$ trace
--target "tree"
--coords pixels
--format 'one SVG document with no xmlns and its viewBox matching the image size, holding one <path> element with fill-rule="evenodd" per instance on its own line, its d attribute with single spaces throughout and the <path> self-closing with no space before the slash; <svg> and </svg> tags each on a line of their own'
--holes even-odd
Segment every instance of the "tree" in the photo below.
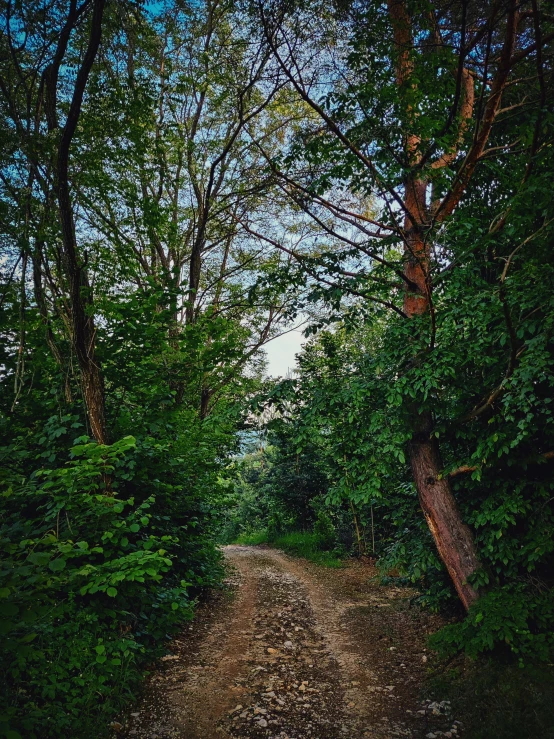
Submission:
<svg viewBox="0 0 554 739">
<path fill-rule="evenodd" d="M 72 0 L 69 6 L 54 7 L 46 24 L 41 23 L 42 13 L 39 8 L 23 6 L 15 9 L 11 2 L 6 3 L 6 22 L 2 38 L 6 60 L 0 82 L 4 105 L 19 170 L 15 174 L 9 169 L 4 178 L 8 191 L 26 203 L 24 266 L 31 251 L 31 228 L 35 228 L 34 267 L 38 297 L 44 320 L 48 322 L 41 287 L 42 233 L 52 212 L 56 213 L 59 231 L 58 257 L 67 285 L 67 311 L 72 343 L 80 370 L 82 392 L 93 436 L 101 443 L 107 443 L 108 437 L 105 414 L 105 399 L 101 372 L 95 349 L 96 334 L 90 289 L 84 255 L 79 252 L 75 228 L 74 204 L 70 188 L 69 171 L 70 150 L 80 118 L 87 83 L 100 46 L 105 4 L 103 0 L 86 0 L 79 6 Z M 67 69 L 76 54 L 79 59 L 74 83 L 67 73 Z M 74 39 L 85 22 L 89 27 L 88 39 L 77 38 L 77 48 Z M 65 119 L 61 124 L 62 111 L 67 104 Z M 50 345 L 55 345 L 49 332 Z M 64 73 L 62 91 L 61 69 Z"/>
<path fill-rule="evenodd" d="M 95 96 L 85 112 L 82 160 L 89 164 L 79 175 L 76 185 L 84 204 L 84 227 L 108 247 L 99 252 L 98 271 L 105 271 L 108 285 L 114 276 L 105 267 L 116 263 L 126 271 L 115 278 L 130 281 L 134 289 L 148 292 L 153 284 L 160 288 L 161 309 L 170 308 L 175 319 L 170 331 L 175 350 L 174 385 L 177 403 L 184 399 L 185 379 L 179 361 L 179 344 L 188 335 L 201 334 L 206 348 L 206 371 L 203 386 L 195 390 L 202 417 L 209 415 L 221 391 L 255 356 L 261 346 L 280 332 L 286 322 L 287 286 L 257 288 L 255 304 L 250 296 L 260 276 L 272 273 L 277 259 L 266 245 L 243 231 L 240 224 L 245 214 L 266 209 L 274 186 L 254 142 L 261 135 L 268 143 L 287 122 L 273 122 L 267 112 L 279 97 L 280 83 L 266 73 L 267 56 L 259 43 L 239 31 L 241 16 L 225 3 L 209 3 L 170 5 L 156 14 L 153 26 L 163 29 L 157 36 L 144 21 L 122 20 L 126 36 L 96 69 Z M 222 321 L 242 335 L 225 362 L 211 363 L 210 346 L 218 341 Z M 108 126 L 114 135 L 98 146 L 97 137 Z M 122 66 L 127 72 L 124 79 L 117 72 Z"/>
<path fill-rule="evenodd" d="M 515 107 L 530 106 L 524 172 L 511 188 L 514 198 L 525 188 L 541 147 L 547 74 L 542 61 L 552 37 L 551 20 L 532 2 L 521 8 L 514 1 L 476 8 L 464 2 L 416 9 L 402 0 L 391 0 L 386 8 L 372 3 L 343 4 L 336 13 L 259 3 L 258 10 L 272 56 L 300 98 L 317 114 L 321 125 L 307 129 L 293 156 L 272 163 L 294 202 L 322 224 L 322 211 L 333 214 L 337 224 L 328 235 L 344 245 L 344 253 L 319 260 L 317 278 L 339 293 L 362 296 L 377 306 L 384 306 L 412 324 L 407 334 L 412 355 L 399 370 L 430 367 L 436 348 L 437 316 L 436 295 L 444 278 L 459 267 L 452 254 L 441 250 L 447 231 L 480 166 L 488 157 L 513 151 L 521 139 L 492 144 L 495 131 Z M 441 460 L 432 402 L 419 388 L 411 387 L 403 404 L 411 431 L 409 455 L 420 502 L 439 552 L 466 609 L 479 598 L 471 579 L 481 565 L 472 535 L 462 520 Z M 383 205 L 381 219 L 351 209 L 332 194 L 343 187 L 365 196 L 374 195 Z M 517 363 L 518 351 L 513 342 L 505 378 L 469 415 L 477 417 L 501 394 Z M 510 220 L 509 203 L 491 225 L 491 232 L 499 234 Z M 394 244 L 403 245 L 402 259 L 387 258 L 387 249 Z M 358 271 L 347 270 L 344 264 L 358 258 Z M 303 156 L 304 170 L 294 166 L 294 157 Z M 319 41 L 310 44 L 305 28 Z M 402 281 L 403 291 L 393 286 L 394 279 Z M 403 292 L 402 309 L 397 303 Z"/>
</svg>

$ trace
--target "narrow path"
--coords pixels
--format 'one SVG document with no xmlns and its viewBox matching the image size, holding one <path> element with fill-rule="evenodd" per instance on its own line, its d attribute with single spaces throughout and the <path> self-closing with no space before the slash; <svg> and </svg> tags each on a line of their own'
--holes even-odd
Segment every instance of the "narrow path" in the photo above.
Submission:
<svg viewBox="0 0 554 739">
<path fill-rule="evenodd" d="M 249 737 L 272 739 L 386 739 L 396 737 L 455 737 L 461 733 L 461 726 L 452 719 L 448 705 L 420 701 L 419 693 L 430 664 L 425 647 L 426 634 L 438 626 L 437 618 L 410 606 L 407 590 L 378 585 L 370 579 L 374 573 L 369 566 L 354 563 L 342 570 L 327 570 L 268 548 L 229 546 L 224 551 L 233 573 L 230 584 L 235 596 L 206 604 L 182 636 L 172 644 L 172 650 L 152 677 L 141 702 L 117 728 L 115 736 L 145 739 L 245 739 Z"/>
</svg>

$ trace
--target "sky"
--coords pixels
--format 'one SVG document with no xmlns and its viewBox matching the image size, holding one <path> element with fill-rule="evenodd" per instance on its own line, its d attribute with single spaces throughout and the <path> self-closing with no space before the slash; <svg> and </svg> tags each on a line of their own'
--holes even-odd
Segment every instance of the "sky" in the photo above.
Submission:
<svg viewBox="0 0 554 739">
<path fill-rule="evenodd" d="M 267 343 L 264 347 L 266 352 L 268 361 L 267 374 L 274 377 L 280 376 L 285 377 L 288 372 L 296 368 L 295 354 L 300 352 L 302 345 L 306 340 L 302 332 L 305 326 L 302 327 L 280 336 Z"/>
</svg>

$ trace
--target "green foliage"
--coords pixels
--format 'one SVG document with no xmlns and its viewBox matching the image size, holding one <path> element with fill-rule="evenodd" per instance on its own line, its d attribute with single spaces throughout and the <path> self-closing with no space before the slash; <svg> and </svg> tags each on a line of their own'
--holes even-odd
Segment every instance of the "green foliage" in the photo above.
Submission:
<svg viewBox="0 0 554 739">
<path fill-rule="evenodd" d="M 317 512 L 317 517 L 314 524 L 313 531 L 320 547 L 326 550 L 332 549 L 337 545 L 336 530 L 329 515 L 322 509 Z"/>
<path fill-rule="evenodd" d="M 155 498 L 151 496 L 140 502 L 118 495 L 118 489 L 133 479 L 133 458 L 138 453 L 135 438 L 127 437 L 106 448 L 80 437 L 71 449 L 69 461 L 62 467 L 41 469 L 4 492 L 4 520 L 0 530 L 2 555 L 0 582 L 3 643 L 1 666 L 6 679 L 2 693 L 6 721 L 25 736 L 55 736 L 73 729 L 78 719 L 84 737 L 98 717 L 98 710 L 107 717 L 119 706 L 139 677 L 150 639 L 171 629 L 178 620 L 192 614 L 187 582 L 178 583 L 169 573 L 176 554 L 176 538 L 159 534 L 154 523 Z M 106 478 L 110 478 L 110 492 L 106 491 Z"/>
<path fill-rule="evenodd" d="M 201 490 L 182 491 L 190 479 L 178 444 L 146 437 L 139 440 L 128 436 L 107 447 L 77 436 L 64 465 L 40 468 L 26 478 L 19 475 L 3 493 L 4 518 L 0 531 L 2 566 L 0 573 L 0 607 L 3 642 L 0 665 L 7 679 L 1 691 L 5 723 L 27 737 L 57 736 L 66 732 L 85 737 L 100 731 L 98 721 L 105 723 L 137 687 L 146 663 L 162 652 L 165 636 L 191 615 L 194 597 L 200 587 L 216 584 L 220 576 L 217 554 L 207 535 L 204 495 Z M 16 444 L 1 451 L 11 455 Z M 198 453 L 195 460 L 197 477 L 200 461 Z"/>
<path fill-rule="evenodd" d="M 522 583 L 507 585 L 484 594 L 472 608 L 464 622 L 449 625 L 431 638 L 431 645 L 448 655 L 463 648 L 470 656 L 475 657 L 480 653 L 492 650 L 496 645 L 505 644 L 519 659 L 521 664 L 530 657 L 547 663 L 554 648 L 554 637 L 551 627 L 554 620 L 554 599 L 550 590 L 541 590 L 530 597 L 530 589 Z"/>
</svg>

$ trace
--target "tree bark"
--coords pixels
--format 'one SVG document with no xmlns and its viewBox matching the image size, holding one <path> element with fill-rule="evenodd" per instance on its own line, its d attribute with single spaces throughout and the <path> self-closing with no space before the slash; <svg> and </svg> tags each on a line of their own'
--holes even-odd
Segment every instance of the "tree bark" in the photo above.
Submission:
<svg viewBox="0 0 554 739">
<path fill-rule="evenodd" d="M 438 441 L 432 436 L 433 424 L 432 413 L 410 401 L 409 415 L 413 434 L 409 449 L 411 468 L 421 507 L 441 558 L 451 578 L 455 588 L 466 610 L 479 598 L 478 592 L 468 582 L 469 578 L 481 566 L 471 531 L 463 522 L 448 480 L 440 477 L 442 466 Z M 406 289 L 404 300 L 404 311 L 409 320 L 429 312 L 431 302 L 431 286 L 429 278 L 430 258 L 429 242 L 425 240 L 423 227 L 426 214 L 426 200 L 427 182 L 409 176 L 405 185 L 405 204 L 406 210 L 404 226 L 405 242 L 404 271 L 412 286 Z"/>
<path fill-rule="evenodd" d="M 480 564 L 472 533 L 462 519 L 447 478 L 440 479 L 442 464 L 438 442 L 430 433 L 432 429 L 432 414 L 425 411 L 414 418 L 419 428 L 414 431 L 409 450 L 411 468 L 421 507 L 441 558 L 450 576 L 458 594 L 466 610 L 479 599 L 478 591 L 468 582 L 469 577 L 479 568 Z"/>
<path fill-rule="evenodd" d="M 413 436 L 408 450 L 413 476 L 421 507 L 441 558 L 451 578 L 455 588 L 466 610 L 478 599 L 478 592 L 469 584 L 468 579 L 480 566 L 477 550 L 470 530 L 463 522 L 448 480 L 439 478 L 442 468 L 438 440 L 432 436 L 433 422 L 432 413 L 411 402 L 409 410 Z M 425 183 L 419 181 L 406 183 L 406 199 L 407 211 L 405 225 L 406 240 L 405 273 L 414 287 L 407 289 L 404 298 L 404 311 L 408 318 L 414 318 L 430 310 L 430 286 L 428 278 L 429 262 L 429 249 L 422 235 L 418 214 L 425 208 Z"/>
</svg>

